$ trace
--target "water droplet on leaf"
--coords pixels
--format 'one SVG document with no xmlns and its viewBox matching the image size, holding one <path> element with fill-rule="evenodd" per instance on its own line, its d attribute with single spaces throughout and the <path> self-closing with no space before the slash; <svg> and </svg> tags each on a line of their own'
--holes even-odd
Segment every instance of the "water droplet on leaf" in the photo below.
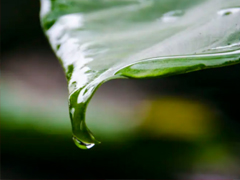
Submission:
<svg viewBox="0 0 240 180">
<path fill-rule="evenodd" d="M 174 10 L 176 11 L 171 11 L 164 14 L 163 13 L 163 18 L 162 16 L 161 21 L 166 22 L 176 22 L 174 21 L 179 20 L 177 19 L 185 13 L 181 10 Z"/>
<path fill-rule="evenodd" d="M 225 16 L 236 13 L 239 13 L 240 12 L 240 8 L 236 7 L 237 8 L 231 8 L 223 9 L 217 12 L 218 15 Z"/>
</svg>

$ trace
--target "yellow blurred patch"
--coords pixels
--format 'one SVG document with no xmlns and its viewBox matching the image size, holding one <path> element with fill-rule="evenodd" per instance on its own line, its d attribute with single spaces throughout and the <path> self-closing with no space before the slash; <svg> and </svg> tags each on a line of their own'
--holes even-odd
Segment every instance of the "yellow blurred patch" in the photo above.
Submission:
<svg viewBox="0 0 240 180">
<path fill-rule="evenodd" d="M 209 106 L 198 101 L 187 99 L 175 97 L 166 97 L 157 100 L 144 102 L 141 106 L 143 108 L 142 112 L 144 117 L 144 121 L 142 124 L 143 129 L 145 129 L 149 135 L 159 137 L 190 140 L 207 137 L 211 135 L 214 130 L 213 125 L 213 121 L 215 118 L 212 107 Z"/>
</svg>

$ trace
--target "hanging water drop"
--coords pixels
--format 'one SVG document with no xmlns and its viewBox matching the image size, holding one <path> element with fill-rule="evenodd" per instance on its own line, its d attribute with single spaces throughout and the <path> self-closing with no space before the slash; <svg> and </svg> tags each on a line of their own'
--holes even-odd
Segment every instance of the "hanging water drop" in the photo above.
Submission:
<svg viewBox="0 0 240 180">
<path fill-rule="evenodd" d="M 72 137 L 74 138 L 72 138 L 77 147 L 81 148 L 82 149 L 89 149 L 91 148 L 96 144 L 92 143 L 85 143 L 79 140 L 74 136 Z"/>
<path fill-rule="evenodd" d="M 77 146 L 78 147 L 82 149 L 89 149 L 95 145 L 101 143 L 95 139 L 92 133 L 88 128 L 86 124 L 85 119 L 86 108 L 88 103 L 90 99 L 84 102 L 83 101 L 79 103 L 77 101 L 79 96 L 85 96 L 79 92 L 84 91 L 84 89 L 80 89 L 72 93 L 69 99 L 69 103 L 70 107 L 69 109 L 72 126 L 73 140 L 74 142 Z"/>
</svg>

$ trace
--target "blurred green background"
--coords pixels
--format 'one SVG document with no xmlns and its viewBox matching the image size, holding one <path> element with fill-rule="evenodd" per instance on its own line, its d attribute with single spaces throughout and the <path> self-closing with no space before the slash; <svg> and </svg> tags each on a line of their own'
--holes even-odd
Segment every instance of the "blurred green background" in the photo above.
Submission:
<svg viewBox="0 0 240 180">
<path fill-rule="evenodd" d="M 87 124 L 96 136 L 102 143 L 89 150 L 82 150 L 77 148 L 72 141 L 67 99 L 68 97 L 67 86 L 63 71 L 41 30 L 39 19 L 39 2 L 30 0 L 1 0 L 1 19 L 1 179 L 98 179 L 120 178 L 163 179 L 228 179 L 240 177 L 240 116 L 239 112 L 240 86 L 240 65 L 231 66 L 223 68 L 212 69 L 181 75 L 156 79 L 134 80 L 114 80 L 106 83 L 99 88 L 89 105 L 87 112 Z"/>
</svg>

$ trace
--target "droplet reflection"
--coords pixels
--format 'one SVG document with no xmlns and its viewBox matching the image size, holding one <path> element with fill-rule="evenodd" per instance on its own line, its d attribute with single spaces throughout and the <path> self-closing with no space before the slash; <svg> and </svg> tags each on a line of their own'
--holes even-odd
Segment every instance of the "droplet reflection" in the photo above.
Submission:
<svg viewBox="0 0 240 180">
<path fill-rule="evenodd" d="M 96 144 L 92 143 L 85 143 L 81 141 L 74 136 L 73 135 L 73 140 L 77 147 L 81 148 L 82 149 L 89 149 L 91 148 Z"/>
</svg>

